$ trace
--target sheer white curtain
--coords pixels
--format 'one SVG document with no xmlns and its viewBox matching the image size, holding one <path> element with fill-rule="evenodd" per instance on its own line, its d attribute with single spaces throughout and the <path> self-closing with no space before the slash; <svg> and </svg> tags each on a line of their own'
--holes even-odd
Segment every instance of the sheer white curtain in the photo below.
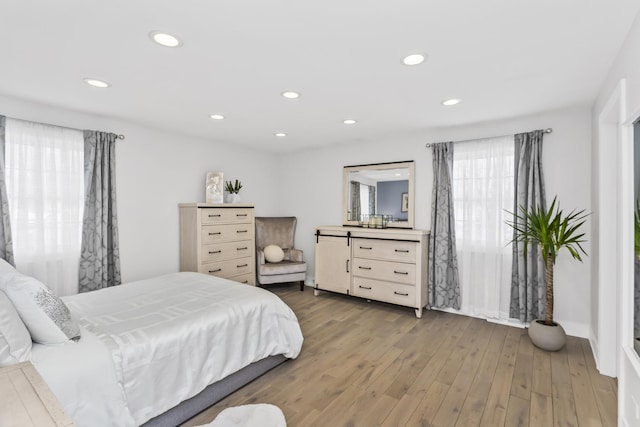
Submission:
<svg viewBox="0 0 640 427">
<path fill-rule="evenodd" d="M 454 152 L 453 169 L 453 189 L 456 242 L 462 301 L 461 311 L 474 316 L 504 320 L 509 318 L 512 254 L 512 248 L 508 244 L 512 238 L 512 231 L 505 223 L 507 216 L 505 209 L 512 211 L 514 196 L 514 136 L 509 136 L 456 143 Z"/>
<path fill-rule="evenodd" d="M 48 286 L 58 296 L 78 293 L 78 269 L 80 253 L 82 218 L 84 198 L 84 141 L 82 131 L 7 118 L 6 123 L 6 180 L 16 268 L 23 273 L 36 277 Z"/>
</svg>

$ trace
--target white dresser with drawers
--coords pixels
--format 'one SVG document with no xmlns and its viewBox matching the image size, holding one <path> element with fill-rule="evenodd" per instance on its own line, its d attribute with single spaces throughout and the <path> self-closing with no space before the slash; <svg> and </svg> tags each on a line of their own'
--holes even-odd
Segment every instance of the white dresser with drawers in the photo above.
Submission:
<svg viewBox="0 0 640 427">
<path fill-rule="evenodd" d="M 327 226 L 316 228 L 315 277 L 315 292 L 317 296 L 321 290 L 342 293 L 372 300 L 381 301 L 414 308 L 417 317 L 421 318 L 423 309 L 428 304 L 428 231 L 411 229 L 375 229 L 352 227 Z"/>
<path fill-rule="evenodd" d="M 255 239 L 254 204 L 220 204 L 190 203 L 179 205 L 180 213 L 180 271 L 195 271 L 220 277 L 255 286 Z"/>
</svg>

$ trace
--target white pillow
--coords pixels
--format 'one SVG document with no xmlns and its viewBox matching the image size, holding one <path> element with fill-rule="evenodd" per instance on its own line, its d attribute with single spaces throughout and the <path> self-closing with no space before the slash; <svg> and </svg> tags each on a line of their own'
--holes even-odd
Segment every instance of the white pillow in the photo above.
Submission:
<svg viewBox="0 0 640 427">
<path fill-rule="evenodd" d="M 6 273 L 11 273 L 16 271 L 14 267 L 5 260 L 1 258 L 0 259 L 0 275 L 2 275 Z"/>
<path fill-rule="evenodd" d="M 32 344 L 32 340 L 30 335 L 15 309 L 12 303 L 4 292 L 0 291 L 0 367 L 8 366 L 17 363 L 30 360 Z"/>
<path fill-rule="evenodd" d="M 263 250 L 265 257 L 266 261 L 272 263 L 276 263 L 281 262 L 284 258 L 284 252 L 279 246 L 275 245 L 267 245 Z"/>
<path fill-rule="evenodd" d="M 76 340 L 80 338 L 80 330 L 77 321 L 71 317 L 70 311 L 61 299 L 56 296 L 43 284 L 34 278 L 16 272 L 12 274 L 3 274 L 4 277 L 0 281 L 0 287 L 7 295 L 30 333 L 33 341 L 43 344 L 65 344 L 71 339 Z"/>
</svg>

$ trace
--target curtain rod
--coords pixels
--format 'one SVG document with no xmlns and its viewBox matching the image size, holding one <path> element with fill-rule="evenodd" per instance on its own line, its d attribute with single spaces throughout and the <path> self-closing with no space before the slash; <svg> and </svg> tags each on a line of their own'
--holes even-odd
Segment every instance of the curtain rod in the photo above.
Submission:
<svg viewBox="0 0 640 427">
<path fill-rule="evenodd" d="M 83 131 L 85 130 L 66 126 L 55 125 L 47 123 L 41 122 L 36 122 L 28 120 L 15 118 L 11 119 L 25 121 L 30 121 L 30 122 L 43 124 L 48 126 L 52 126 L 62 128 L 79 131 Z M 124 140 L 125 136 L 122 134 L 116 134 L 113 132 L 109 132 L 115 134 L 117 139 Z"/>
<path fill-rule="evenodd" d="M 514 136 L 512 135 L 500 135 L 502 136 L 487 137 L 481 138 L 465 139 L 467 140 L 452 141 L 455 143 L 468 142 L 492 138 L 497 138 L 509 136 Z M 553 129 L 551 128 L 547 128 L 542 131 L 547 134 L 552 133 Z M 433 145 L 433 143 L 426 143 L 426 148 L 431 148 Z"/>
</svg>

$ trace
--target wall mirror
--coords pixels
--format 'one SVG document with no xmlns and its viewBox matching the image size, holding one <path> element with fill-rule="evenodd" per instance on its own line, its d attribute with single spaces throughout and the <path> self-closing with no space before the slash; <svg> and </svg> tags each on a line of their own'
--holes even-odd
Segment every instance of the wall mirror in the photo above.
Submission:
<svg viewBox="0 0 640 427">
<path fill-rule="evenodd" d="M 346 166 L 343 170 L 343 225 L 354 226 L 375 226 L 382 229 L 382 223 L 374 221 L 384 219 L 384 226 L 396 228 L 414 228 L 414 162 L 410 161 L 401 162 Z"/>
</svg>

